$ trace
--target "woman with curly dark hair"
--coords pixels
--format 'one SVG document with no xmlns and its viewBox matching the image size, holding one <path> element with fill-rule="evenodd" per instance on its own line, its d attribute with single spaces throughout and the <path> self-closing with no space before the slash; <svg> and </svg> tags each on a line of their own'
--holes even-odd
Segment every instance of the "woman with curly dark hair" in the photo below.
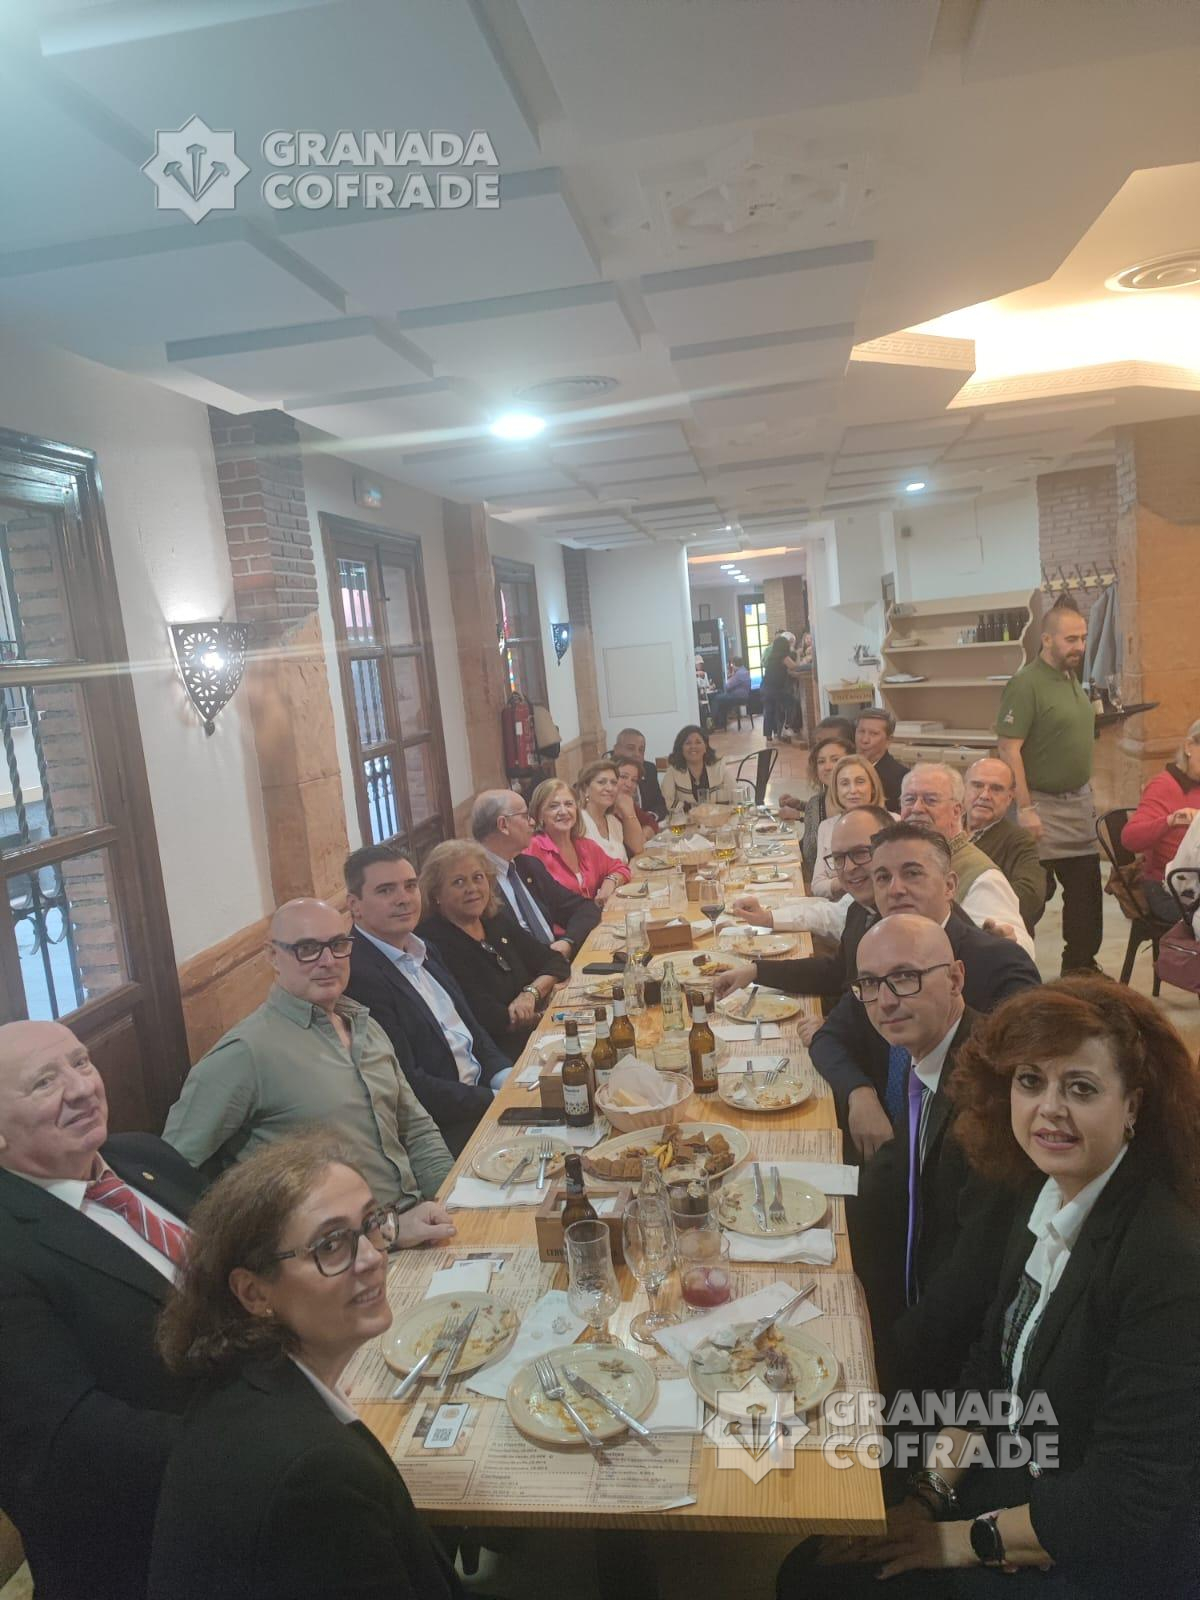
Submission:
<svg viewBox="0 0 1200 1600">
<path fill-rule="evenodd" d="M 165 1472 L 151 1556 L 149 1600 L 411 1600 L 460 1600 L 462 1589 L 444 1554 L 425 1528 L 389 1455 L 356 1417 L 338 1381 L 351 1356 L 392 1322 L 386 1289 L 387 1251 L 398 1235 L 395 1208 L 378 1206 L 358 1170 L 327 1137 L 311 1134 L 271 1144 L 223 1174 L 192 1211 L 187 1265 L 159 1324 L 159 1348 L 169 1369 L 203 1379 L 205 1391 L 189 1412 Z"/>
<path fill-rule="evenodd" d="M 889 1579 L 887 1594 L 906 1597 L 1042 1596 L 1047 1600 L 1124 1600 L 1144 1596 L 1194 1597 L 1200 1590 L 1200 1517 L 1197 1499 L 1197 1441 L 1200 1435 L 1200 1073 L 1183 1042 L 1152 1001 L 1102 977 L 1079 975 L 1013 997 L 982 1020 L 959 1058 L 950 1089 L 959 1103 L 956 1133 L 977 1170 L 1021 1194 L 996 1294 L 957 1390 L 959 1397 L 1010 1394 L 1025 1416 L 988 1429 L 946 1428 L 909 1482 L 909 1496 L 890 1512 L 888 1534 L 822 1553 L 848 1565 L 813 1566 L 797 1552 L 781 1572 L 780 1593 L 817 1599 L 876 1594 L 875 1574 Z"/>
<path fill-rule="evenodd" d="M 685 725 L 676 735 L 666 770 L 660 777 L 661 791 L 669 810 L 682 803 L 687 809 L 696 804 L 732 804 L 735 797 L 733 779 L 727 776 L 723 760 L 713 749 L 703 729 L 697 725 Z"/>
</svg>

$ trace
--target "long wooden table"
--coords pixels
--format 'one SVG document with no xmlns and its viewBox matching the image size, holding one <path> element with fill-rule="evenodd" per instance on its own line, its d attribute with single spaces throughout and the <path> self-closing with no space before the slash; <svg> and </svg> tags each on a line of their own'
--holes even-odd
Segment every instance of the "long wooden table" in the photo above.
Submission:
<svg viewBox="0 0 1200 1600">
<path fill-rule="evenodd" d="M 716 1451 L 702 1444 L 696 1503 L 668 1511 L 616 1511 L 593 1505 L 584 1509 L 495 1511 L 489 1507 L 422 1508 L 433 1522 L 518 1526 L 572 1526 L 592 1528 L 756 1532 L 805 1536 L 816 1533 L 861 1534 L 884 1531 L 885 1517 L 879 1471 L 858 1462 L 835 1469 L 818 1450 L 796 1450 L 790 1470 L 772 1470 L 757 1485 L 741 1472 L 717 1465 Z M 687 1120 L 721 1122 L 745 1128 L 749 1135 L 814 1129 L 837 1130 L 833 1099 L 825 1094 L 787 1112 L 747 1114 L 714 1097 L 694 1096 L 688 1107 Z M 532 1208 L 455 1212 L 458 1245 L 479 1249 L 535 1244 Z M 507 1106 L 536 1104 L 536 1093 L 517 1081 L 540 1037 L 552 1028 L 553 1001 L 520 1061 L 460 1157 L 441 1194 L 448 1195 L 480 1146 L 494 1138 L 496 1119 Z M 608 904 L 602 923 L 576 954 L 572 982 L 588 962 L 604 958 L 602 931 L 622 924 L 629 909 L 647 909 L 645 901 L 618 897 Z M 386 1446 L 393 1448 L 409 1408 L 404 1404 L 378 1403 L 360 1405 L 360 1414 Z M 768 1284 L 776 1278 L 851 1270 L 848 1238 L 839 1236 L 837 1261 L 830 1267 L 756 1265 L 738 1268 Z M 665 909 L 661 904 L 648 907 L 655 914 L 700 916 L 698 907 L 675 898 Z M 619 1268 L 618 1275 L 625 1301 L 636 1298 L 639 1289 L 627 1269 Z M 807 935 L 796 935 L 802 955 L 812 948 Z M 559 1269 L 553 1286 L 566 1288 L 566 1268 Z M 804 893 L 796 872 L 792 894 Z M 712 940 L 697 937 L 697 948 L 705 948 Z"/>
</svg>

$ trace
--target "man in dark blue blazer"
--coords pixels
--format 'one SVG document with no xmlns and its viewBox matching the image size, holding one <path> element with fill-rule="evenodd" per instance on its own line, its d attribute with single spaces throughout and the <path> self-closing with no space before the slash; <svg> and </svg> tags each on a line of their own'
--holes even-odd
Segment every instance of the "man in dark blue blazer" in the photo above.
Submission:
<svg viewBox="0 0 1200 1600">
<path fill-rule="evenodd" d="M 355 922 L 347 995 L 364 1005 L 388 1035 L 401 1067 L 419 1100 L 433 1118 L 453 1156 L 462 1150 L 512 1065 L 471 1012 L 467 998 L 434 949 L 413 933 L 423 911 L 417 871 L 397 844 L 365 846 L 349 855 L 344 868 L 349 906 Z"/>
<path fill-rule="evenodd" d="M 972 1011 L 986 1013 L 1011 994 L 1040 985 L 1042 979 L 1035 964 L 1014 941 L 981 930 L 953 901 L 958 880 L 950 865 L 950 848 L 943 838 L 907 823 L 896 823 L 876 836 L 872 865 L 877 909 L 882 917 L 902 911 L 928 917 L 946 930 L 956 959 L 964 964 L 963 1000 Z M 870 1023 L 860 1002 L 847 992 L 812 1039 L 811 1058 L 832 1088 L 841 1122 L 864 1161 L 893 1136 L 892 1120 L 884 1106 L 890 1047 Z"/>
<path fill-rule="evenodd" d="M 0 1502 L 21 1533 L 40 1600 L 142 1600 L 161 1476 L 193 1386 L 168 1374 L 155 1349 L 154 1331 L 158 1313 L 170 1293 L 191 1207 L 201 1192 L 202 1178 L 172 1147 L 146 1133 L 109 1136 L 105 1087 L 83 1044 L 59 1022 L 17 1022 L 0 1027 Z"/>
</svg>

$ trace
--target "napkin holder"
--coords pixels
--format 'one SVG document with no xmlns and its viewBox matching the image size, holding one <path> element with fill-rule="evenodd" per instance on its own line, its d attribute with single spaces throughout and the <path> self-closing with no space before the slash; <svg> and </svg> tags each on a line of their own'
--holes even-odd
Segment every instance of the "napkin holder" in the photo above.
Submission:
<svg viewBox="0 0 1200 1600">
<path fill-rule="evenodd" d="M 561 1063 L 565 1056 L 557 1056 L 554 1061 L 544 1063 L 539 1071 L 538 1084 L 540 1102 L 543 1108 L 562 1110 L 564 1103 L 561 1070 Z M 559 1071 L 553 1070 L 558 1065 Z"/>
<path fill-rule="evenodd" d="M 565 1186 L 560 1182 L 551 1186 L 546 1197 L 534 1213 L 537 1246 L 540 1261 L 565 1263 L 565 1244 L 561 1215 L 566 1196 Z M 597 1218 L 608 1226 L 613 1263 L 617 1266 L 624 1265 L 622 1222 L 624 1212 L 632 1196 L 633 1190 L 631 1184 L 605 1184 L 598 1182 L 587 1185 L 587 1196 L 592 1200 L 616 1196 L 616 1202 L 610 1213 Z"/>
<path fill-rule="evenodd" d="M 693 933 L 689 922 L 685 919 L 658 919 L 648 921 L 646 925 L 647 943 L 651 953 L 667 953 L 679 950 L 689 950 L 694 948 Z"/>
</svg>

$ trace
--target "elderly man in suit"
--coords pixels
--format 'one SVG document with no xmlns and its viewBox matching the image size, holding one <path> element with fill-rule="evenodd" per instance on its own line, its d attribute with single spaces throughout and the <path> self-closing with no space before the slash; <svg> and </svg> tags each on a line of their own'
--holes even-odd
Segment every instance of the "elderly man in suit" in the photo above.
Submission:
<svg viewBox="0 0 1200 1600">
<path fill-rule="evenodd" d="M 458 1155 L 511 1070 L 512 1063 L 473 1014 L 466 996 L 437 951 L 414 933 L 423 911 L 418 872 L 398 845 L 382 844 L 360 848 L 347 858 L 344 870 L 354 929 L 350 959 L 348 993 L 365 1007 L 386 1034 L 411 1088 L 436 1124 L 451 1153 Z"/>
<path fill-rule="evenodd" d="M 956 876 L 952 868 L 949 843 L 935 831 L 901 821 L 876 835 L 872 864 L 877 909 L 882 917 L 904 911 L 927 917 L 946 932 L 957 959 L 964 964 L 964 1000 L 976 1012 L 987 1012 L 1012 993 L 1041 984 L 1041 977 L 1032 959 L 1013 941 L 979 929 L 955 902 Z M 908 1064 L 905 1051 L 886 1042 L 870 1024 L 860 1003 L 849 993 L 840 1000 L 811 1041 L 811 1058 L 833 1089 L 839 1113 L 856 1149 L 866 1159 L 893 1136 L 893 1117 L 901 1112 Z"/>
<path fill-rule="evenodd" d="M 231 1029 L 194 1065 L 168 1118 L 163 1136 L 187 1159 L 216 1173 L 262 1145 L 317 1123 L 344 1143 L 380 1204 L 395 1204 L 401 1211 L 400 1246 L 447 1238 L 455 1231 L 449 1214 L 432 1199 L 453 1164 L 442 1136 L 410 1086 L 387 1035 L 362 1004 L 346 994 L 353 943 L 345 914 L 319 899 L 298 899 L 281 906 L 271 921 L 269 952 L 276 979 L 264 1003 Z"/>
<path fill-rule="evenodd" d="M 144 1594 L 154 1512 L 162 1473 L 192 1386 L 168 1374 L 155 1350 L 154 1327 L 181 1260 L 188 1214 L 202 1187 L 200 1176 L 167 1144 L 146 1134 L 109 1136 L 105 1086 L 84 1045 L 61 1023 L 23 1021 L 0 1026 L 0 1502 L 20 1529 L 40 1600 L 136 1600 Z"/>
<path fill-rule="evenodd" d="M 556 881 L 542 861 L 527 853 L 534 829 L 525 798 L 511 789 L 482 791 L 474 803 L 470 823 L 472 836 L 485 850 L 496 870 L 496 891 L 517 922 L 527 932 L 569 960 L 600 920 L 601 909 L 594 899 L 582 897 Z"/>
</svg>

